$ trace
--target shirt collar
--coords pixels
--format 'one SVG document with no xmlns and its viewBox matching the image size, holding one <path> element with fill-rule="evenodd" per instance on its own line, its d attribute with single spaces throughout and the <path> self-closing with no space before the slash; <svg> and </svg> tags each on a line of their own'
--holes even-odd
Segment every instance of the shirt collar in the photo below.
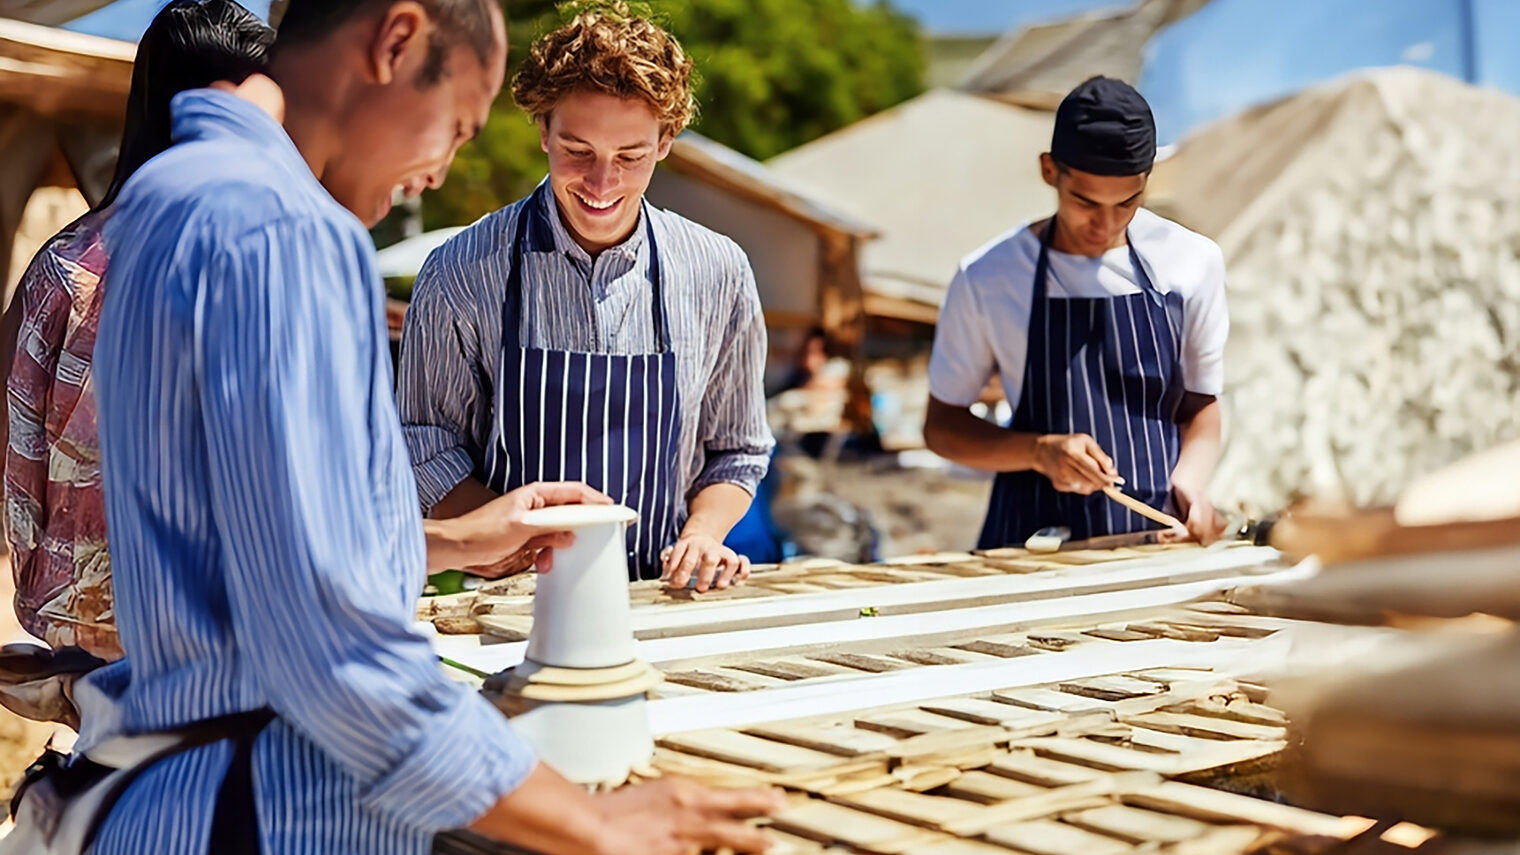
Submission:
<svg viewBox="0 0 1520 855">
<path fill-rule="evenodd" d="M 307 169 L 304 159 L 281 125 L 260 107 L 237 95 L 213 89 L 194 89 L 177 94 L 171 101 L 172 137 L 174 144 L 195 140 L 236 138 L 260 145 L 280 160 L 299 163 L 303 169 Z"/>
<path fill-rule="evenodd" d="M 545 186 L 544 199 L 545 213 L 551 225 L 556 252 L 562 252 L 577 260 L 589 265 L 592 260 L 589 254 L 573 239 L 559 214 L 557 198 L 550 187 Z M 636 259 L 645 241 L 645 231 L 647 227 L 647 219 L 642 200 L 640 200 L 639 220 L 630 236 L 621 243 L 603 251 L 631 259 Z M 547 178 L 540 184 L 547 185 Z"/>
</svg>

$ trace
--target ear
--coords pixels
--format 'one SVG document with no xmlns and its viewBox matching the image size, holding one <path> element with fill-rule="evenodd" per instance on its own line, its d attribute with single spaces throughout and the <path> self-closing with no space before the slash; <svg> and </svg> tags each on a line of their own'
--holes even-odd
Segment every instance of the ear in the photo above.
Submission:
<svg viewBox="0 0 1520 855">
<path fill-rule="evenodd" d="M 1040 156 L 1040 165 L 1041 175 L 1045 183 L 1052 188 L 1056 187 L 1059 174 L 1059 169 L 1052 156 L 1048 153 L 1042 153 Z"/>
<path fill-rule="evenodd" d="M 663 161 L 668 155 L 673 144 L 675 135 L 671 133 L 663 132 L 656 150 L 656 161 Z"/>
<path fill-rule="evenodd" d="M 549 151 L 549 117 L 548 115 L 537 118 L 536 122 L 539 132 L 541 149 L 546 155 Z"/>
<path fill-rule="evenodd" d="M 430 22 L 425 8 L 412 0 L 392 4 L 380 19 L 370 46 L 369 55 L 373 82 L 380 85 L 389 85 L 399 78 L 401 68 L 407 64 L 409 54 L 417 53 L 416 61 L 420 66 L 427 49 L 427 32 Z"/>
</svg>

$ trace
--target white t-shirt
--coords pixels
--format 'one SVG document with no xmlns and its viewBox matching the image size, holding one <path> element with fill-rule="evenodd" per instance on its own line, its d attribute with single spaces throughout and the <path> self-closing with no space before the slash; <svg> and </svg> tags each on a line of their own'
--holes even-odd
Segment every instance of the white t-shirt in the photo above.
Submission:
<svg viewBox="0 0 1520 855">
<path fill-rule="evenodd" d="M 1040 241 L 1026 222 L 962 259 L 940 311 L 929 372 L 930 393 L 950 405 L 968 406 L 977 401 L 992 375 L 998 373 L 1008 402 L 1017 407 L 1025 373 L 1029 319 Z M 1152 282 L 1163 293 L 1178 293 L 1183 297 L 1184 315 L 1181 362 L 1185 390 L 1216 396 L 1223 391 L 1223 353 L 1229 326 L 1225 294 L 1225 273 L 1222 252 L 1212 240 L 1141 208 L 1131 223 L 1128 234 Z M 1138 294 L 1141 290 L 1127 245 L 1096 258 L 1049 251 L 1047 298 L 1092 298 Z"/>
</svg>

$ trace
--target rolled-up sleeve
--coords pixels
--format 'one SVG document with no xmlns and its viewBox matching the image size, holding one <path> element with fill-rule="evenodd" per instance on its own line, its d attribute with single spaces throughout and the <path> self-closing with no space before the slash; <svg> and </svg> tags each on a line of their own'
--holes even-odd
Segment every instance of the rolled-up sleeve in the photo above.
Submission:
<svg viewBox="0 0 1520 855">
<path fill-rule="evenodd" d="M 474 448 L 469 428 L 475 421 L 475 408 L 490 405 L 488 392 L 483 388 L 480 373 L 474 370 L 479 345 L 463 313 L 457 310 L 454 295 L 458 290 L 445 255 L 447 246 L 433 254 L 418 274 L 404 326 L 398 371 L 397 398 L 403 434 L 412 463 L 422 509 L 426 513 L 475 469 L 475 459 L 481 450 Z"/>
<path fill-rule="evenodd" d="M 396 522 L 375 511 L 373 466 L 386 458 L 389 406 L 377 411 L 370 397 L 372 364 L 363 358 L 378 333 L 341 283 L 357 275 L 343 264 L 343 243 L 324 224 L 296 221 L 260 228 L 221 252 L 215 268 L 218 286 L 197 309 L 198 386 L 208 445 L 211 500 L 227 567 L 228 606 L 237 648 L 280 717 L 344 767 L 359 782 L 362 804 L 411 827 L 434 831 L 467 825 L 523 780 L 537 760 L 487 700 L 444 676 L 427 640 L 412 630 L 412 608 L 388 566 Z"/>
<path fill-rule="evenodd" d="M 705 463 L 687 496 L 688 500 L 707 486 L 722 483 L 736 484 L 753 495 L 768 470 L 774 440 L 766 418 L 764 383 L 767 336 L 762 309 L 752 269 L 741 253 L 735 275 L 739 283 L 737 301 L 720 340 L 719 355 L 704 395 L 700 421 Z"/>
</svg>

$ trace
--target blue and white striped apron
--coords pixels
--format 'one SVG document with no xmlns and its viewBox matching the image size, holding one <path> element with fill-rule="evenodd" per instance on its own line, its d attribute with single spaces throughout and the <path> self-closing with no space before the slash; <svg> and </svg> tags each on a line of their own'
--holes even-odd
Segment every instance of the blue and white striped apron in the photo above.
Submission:
<svg viewBox="0 0 1520 855">
<path fill-rule="evenodd" d="M 1115 297 L 1051 299 L 1047 295 L 1050 237 L 1056 229 L 1054 217 L 1044 231 L 1034 277 L 1025 371 L 1021 395 L 1009 425 L 1010 430 L 1043 434 L 1087 433 L 1109 454 L 1126 483 L 1122 490 L 1155 508 L 1170 506 L 1170 476 L 1180 451 L 1180 434 L 1175 418 L 1183 393 L 1180 359 L 1183 303 L 1180 294 L 1159 292 L 1146 272 L 1132 240 L 1125 236 L 1141 293 Z M 1067 526 L 1075 539 L 1145 530 L 1158 526 L 1099 493 L 1088 496 L 1057 491 L 1045 475 L 1028 470 L 998 473 L 978 546 L 983 549 L 1020 544 L 1044 526 Z"/>
<path fill-rule="evenodd" d="M 679 424 L 676 364 L 664 311 L 659 256 L 653 220 L 645 209 L 654 331 L 659 350 L 654 353 L 622 355 L 530 348 L 520 345 L 524 307 L 534 304 L 524 293 L 522 272 L 534 253 L 555 251 L 552 228 L 542 194 L 550 191 L 543 184 L 520 210 L 503 310 L 503 345 L 491 436 L 484 463 L 486 486 L 501 493 L 536 481 L 581 480 L 638 512 L 640 521 L 627 532 L 630 579 L 652 579 L 661 576 L 660 552 L 678 535 L 677 497 L 673 488 Z"/>
</svg>

